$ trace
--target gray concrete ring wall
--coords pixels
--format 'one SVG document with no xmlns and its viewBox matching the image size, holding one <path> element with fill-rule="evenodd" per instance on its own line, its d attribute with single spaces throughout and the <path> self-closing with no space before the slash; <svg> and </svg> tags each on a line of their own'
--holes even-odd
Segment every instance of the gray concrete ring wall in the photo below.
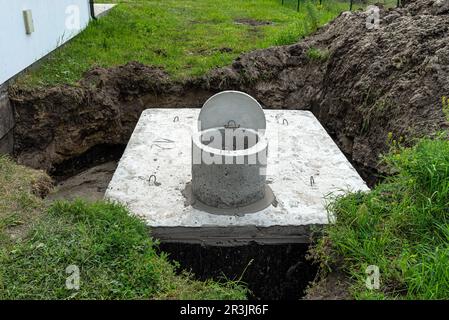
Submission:
<svg viewBox="0 0 449 320">
<path fill-rule="evenodd" d="M 265 197 L 266 165 L 268 142 L 256 130 L 238 128 L 237 129 L 214 128 L 192 134 L 192 190 L 195 198 L 207 205 L 217 208 L 236 208 L 249 205 L 261 200 Z M 215 137 L 210 144 L 203 144 L 203 134 L 212 133 L 208 138 Z M 247 138 L 245 146 L 245 138 Z"/>
</svg>

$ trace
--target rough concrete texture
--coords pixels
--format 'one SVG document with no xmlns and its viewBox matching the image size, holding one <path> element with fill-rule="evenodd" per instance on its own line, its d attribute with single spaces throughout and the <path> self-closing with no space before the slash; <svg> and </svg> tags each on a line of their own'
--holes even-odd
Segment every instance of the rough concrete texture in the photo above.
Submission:
<svg viewBox="0 0 449 320">
<path fill-rule="evenodd" d="M 143 112 L 106 192 L 106 198 L 125 204 L 133 214 L 142 217 L 160 238 L 169 238 L 172 233 L 183 233 L 184 240 L 200 234 L 202 239 L 216 236 L 215 231 L 220 228 L 220 237 L 226 238 L 227 231 L 232 234 L 238 227 L 240 235 L 244 235 L 247 229 L 255 241 L 268 237 L 281 242 L 292 235 L 303 234 L 304 226 L 328 223 L 328 217 L 325 207 L 325 197 L 331 193 L 338 194 L 344 191 L 368 190 L 366 185 L 314 116 L 309 111 L 300 111 L 266 110 L 267 124 L 266 136 L 270 144 L 268 157 L 267 180 L 277 200 L 274 204 L 259 212 L 237 216 L 212 214 L 195 209 L 187 203 L 182 193 L 187 183 L 191 181 L 191 145 L 190 136 L 196 125 L 199 109 L 148 109 Z M 263 231 L 271 227 L 278 228 L 275 233 Z M 158 228 L 168 228 L 166 233 L 158 232 Z M 190 227 L 194 229 L 186 233 L 181 229 Z M 179 121 L 173 122 L 174 117 L 179 117 Z"/>
<path fill-rule="evenodd" d="M 256 165 L 216 164 L 205 164 L 201 165 L 193 165 L 192 172 L 192 187 L 195 198 L 210 206 L 218 208 L 235 208 L 249 205 L 263 199 L 265 195 L 265 176 L 260 174 L 260 166 Z"/>
<path fill-rule="evenodd" d="M 240 128 L 235 129 L 216 128 L 199 132 L 192 137 L 192 189 L 194 197 L 207 205 L 217 208 L 235 208 L 250 205 L 265 198 L 265 175 L 268 144 L 263 134 L 259 135 L 257 131 Z M 206 145 L 203 141 L 211 142 Z M 245 149 L 245 136 L 247 140 Z"/>
</svg>

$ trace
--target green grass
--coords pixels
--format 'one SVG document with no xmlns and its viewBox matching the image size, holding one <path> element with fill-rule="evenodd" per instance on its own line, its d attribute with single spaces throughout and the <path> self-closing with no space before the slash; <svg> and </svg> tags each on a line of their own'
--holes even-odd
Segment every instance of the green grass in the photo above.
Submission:
<svg viewBox="0 0 449 320">
<path fill-rule="evenodd" d="M 10 237 L 20 238 L 26 235 L 29 227 L 38 218 L 42 211 L 43 207 L 42 200 L 35 194 L 42 194 L 46 190 L 51 189 L 51 180 L 44 172 L 31 169 L 23 166 L 19 166 L 12 162 L 8 157 L 0 155 L 0 246 L 5 245 Z"/>
<path fill-rule="evenodd" d="M 445 117 L 448 122 L 449 120 L 449 99 L 445 96 L 443 96 L 442 99 L 442 110 Z"/>
<path fill-rule="evenodd" d="M 313 61 L 323 62 L 329 59 L 329 51 L 316 48 L 309 48 L 307 52 L 306 53 L 308 58 Z"/>
<path fill-rule="evenodd" d="M 240 282 L 225 280 L 218 282 L 210 280 L 203 282 L 194 280 L 191 275 L 185 272 L 178 274 L 176 266 L 169 262 L 165 254 L 158 254 L 156 250 L 157 244 L 150 238 L 148 229 L 140 219 L 131 216 L 123 206 L 104 202 L 88 203 L 81 200 L 73 202 L 57 202 L 48 207 L 43 200 L 32 193 L 34 183 L 46 177 L 44 173 L 17 165 L 5 157 L 0 158 L 0 300 L 7 299 L 246 299 L 247 290 Z M 76 290 L 66 287 L 66 280 L 71 274 L 66 273 L 66 268 L 73 265 L 78 266 L 80 273 L 80 288 Z"/>
<path fill-rule="evenodd" d="M 324 236 L 312 251 L 318 257 L 323 269 L 343 268 L 352 280 L 351 292 L 354 297 L 363 299 L 445 299 L 449 296 L 449 143 L 446 135 L 434 140 L 426 139 L 421 140 L 412 148 L 395 147 L 385 159 L 395 174 L 368 193 L 356 193 L 337 198 L 328 208 L 337 222 L 327 227 Z M 366 289 L 366 267 L 374 264 L 380 268 L 380 290 Z"/>
<path fill-rule="evenodd" d="M 342 11 L 347 9 L 347 3 L 336 1 L 323 1 L 322 6 L 314 1 L 303 2 L 299 13 L 288 6 L 282 6 L 279 0 L 129 0 L 125 1 L 114 1 L 120 3 L 107 16 L 91 23 L 87 29 L 65 46 L 55 52 L 36 70 L 24 75 L 18 80 L 20 84 L 27 86 L 45 86 L 66 83 L 72 84 L 81 78 L 83 73 L 94 66 L 108 67 L 125 64 L 130 61 L 138 61 L 146 64 L 164 67 L 176 80 L 201 75 L 212 68 L 228 65 L 240 54 L 256 49 L 277 45 L 291 44 L 315 30 L 319 26 L 330 21 Z M 254 26 L 238 23 L 239 19 L 248 19 L 271 22 L 273 24 Z"/>
</svg>

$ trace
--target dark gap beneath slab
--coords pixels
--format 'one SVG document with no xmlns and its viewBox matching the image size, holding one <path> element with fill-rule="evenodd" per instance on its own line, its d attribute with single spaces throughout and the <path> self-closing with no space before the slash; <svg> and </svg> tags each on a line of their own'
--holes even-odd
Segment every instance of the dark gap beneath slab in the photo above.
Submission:
<svg viewBox="0 0 449 320">
<path fill-rule="evenodd" d="M 314 280 L 317 273 L 317 266 L 306 260 L 307 251 L 309 247 L 308 243 L 294 244 L 260 244 L 252 243 L 240 246 L 207 246 L 199 244 L 173 243 L 162 243 L 158 246 L 160 251 L 168 253 L 171 260 L 179 262 L 181 269 L 193 271 L 196 279 L 202 280 L 211 279 L 219 280 L 224 278 L 232 280 L 240 280 L 245 283 L 252 292 L 248 298 L 252 300 L 297 300 L 302 298 L 309 283 Z"/>
<path fill-rule="evenodd" d="M 79 156 L 71 158 L 58 164 L 55 164 L 49 174 L 58 182 L 65 180 L 86 170 L 95 166 L 111 161 L 120 159 L 127 145 L 117 144 L 98 144 Z"/>
</svg>

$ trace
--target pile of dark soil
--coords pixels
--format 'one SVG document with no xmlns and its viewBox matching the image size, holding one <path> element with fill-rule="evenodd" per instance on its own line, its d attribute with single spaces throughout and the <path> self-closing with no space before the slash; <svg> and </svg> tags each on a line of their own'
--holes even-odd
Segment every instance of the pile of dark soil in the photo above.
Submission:
<svg viewBox="0 0 449 320">
<path fill-rule="evenodd" d="M 17 118 L 15 154 L 21 163 L 37 168 L 51 170 L 64 161 L 80 156 L 97 145 L 122 145 L 126 143 L 143 109 L 160 107 L 199 107 L 213 93 L 227 89 L 233 89 L 245 91 L 257 98 L 266 108 L 310 109 L 334 138 L 339 146 L 365 178 L 373 179 L 376 173 L 385 174 L 383 166 L 378 164 L 379 155 L 388 149 L 387 136 L 410 143 L 417 137 L 428 135 L 448 126 L 441 108 L 441 97 L 449 94 L 449 1 L 417 0 L 409 2 L 404 8 L 381 10 L 379 28 L 366 28 L 368 12 L 346 12 L 308 38 L 296 44 L 255 51 L 241 56 L 231 66 L 214 70 L 202 77 L 176 83 L 162 70 L 134 62 L 115 68 L 94 68 L 75 86 L 62 86 L 35 89 L 13 88 L 10 94 Z M 310 54 L 311 50 L 322 53 L 319 59 Z"/>
<path fill-rule="evenodd" d="M 298 44 L 255 51 L 237 59 L 232 66 L 213 71 L 203 79 L 207 88 L 216 91 L 231 88 L 243 90 L 255 96 L 266 108 L 310 109 L 332 135 L 339 146 L 365 178 L 372 181 L 373 173 L 385 174 L 385 168 L 378 164 L 379 155 L 388 149 L 387 139 L 389 135 L 396 140 L 403 139 L 405 144 L 412 143 L 414 138 L 429 135 L 448 126 L 442 111 L 441 98 L 449 95 L 449 1 L 413 0 L 403 8 L 380 10 L 380 23 L 378 28 L 368 29 L 366 25 L 369 14 L 364 12 L 346 12 L 311 36 Z M 311 50 L 322 53 L 319 60 L 310 54 Z"/>
</svg>

